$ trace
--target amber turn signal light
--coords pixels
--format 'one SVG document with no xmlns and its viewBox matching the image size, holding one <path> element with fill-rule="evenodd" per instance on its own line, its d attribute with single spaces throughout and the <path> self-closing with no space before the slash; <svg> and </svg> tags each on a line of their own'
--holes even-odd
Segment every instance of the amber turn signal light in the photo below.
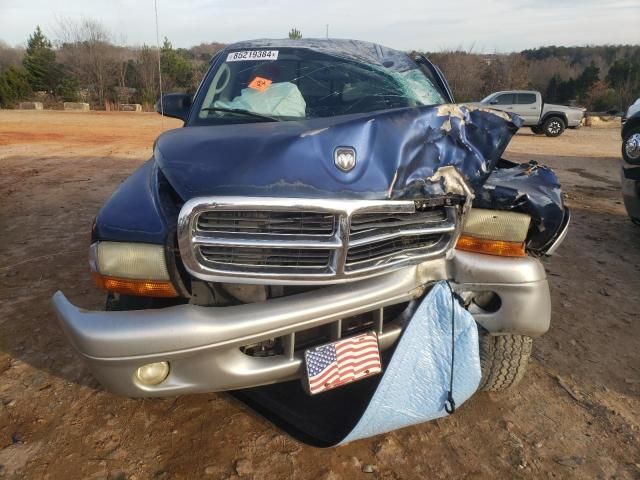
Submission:
<svg viewBox="0 0 640 480">
<path fill-rule="evenodd" d="M 167 297 L 171 298 L 179 296 L 170 281 L 165 281 L 128 279 L 123 279 L 105 276 L 92 272 L 93 279 L 98 287 L 109 291 L 127 295 L 154 297 Z"/>
<path fill-rule="evenodd" d="M 460 250 L 499 256 L 516 257 L 521 257 L 526 256 L 524 242 L 516 242 L 482 239 L 467 235 L 461 235 L 457 243 L 456 249 Z"/>
</svg>

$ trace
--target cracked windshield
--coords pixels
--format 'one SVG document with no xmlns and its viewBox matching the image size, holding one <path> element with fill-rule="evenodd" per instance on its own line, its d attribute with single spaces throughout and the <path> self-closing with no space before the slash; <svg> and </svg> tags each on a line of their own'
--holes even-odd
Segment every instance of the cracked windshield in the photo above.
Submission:
<svg viewBox="0 0 640 480">
<path fill-rule="evenodd" d="M 204 100 L 200 106 L 197 123 L 235 123 L 239 121 L 273 121 L 334 116 L 443 103 L 444 98 L 437 88 L 422 72 L 418 66 L 402 71 L 352 61 L 333 56 L 315 53 L 308 50 L 280 49 L 229 52 L 209 77 Z"/>
</svg>

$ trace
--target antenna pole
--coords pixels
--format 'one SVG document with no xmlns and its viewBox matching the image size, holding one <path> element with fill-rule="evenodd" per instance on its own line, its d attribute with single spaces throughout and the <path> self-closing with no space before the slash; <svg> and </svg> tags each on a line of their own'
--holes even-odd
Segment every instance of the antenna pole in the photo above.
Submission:
<svg viewBox="0 0 640 480">
<path fill-rule="evenodd" d="M 326 39 L 330 38 L 329 37 L 329 24 L 326 24 Z"/>
<path fill-rule="evenodd" d="M 161 72 L 161 51 L 159 41 L 159 32 L 158 15 L 157 0 L 154 0 L 155 17 L 156 37 L 156 42 L 158 53 L 158 62 L 159 80 L 160 100 L 161 120 L 162 130 L 164 130 L 163 119 L 164 112 L 163 105 L 162 75 Z"/>
</svg>

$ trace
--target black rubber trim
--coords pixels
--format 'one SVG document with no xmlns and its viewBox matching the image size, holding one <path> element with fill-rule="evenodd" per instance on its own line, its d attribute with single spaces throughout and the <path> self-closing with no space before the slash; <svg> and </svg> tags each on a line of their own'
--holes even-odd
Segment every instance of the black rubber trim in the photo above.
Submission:
<svg viewBox="0 0 640 480">
<path fill-rule="evenodd" d="M 560 235 L 564 230 L 571 219 L 571 211 L 568 207 L 564 206 L 564 215 L 563 220 L 560 227 L 550 240 L 541 248 L 534 250 L 535 251 L 545 253 L 555 242 Z"/>
</svg>

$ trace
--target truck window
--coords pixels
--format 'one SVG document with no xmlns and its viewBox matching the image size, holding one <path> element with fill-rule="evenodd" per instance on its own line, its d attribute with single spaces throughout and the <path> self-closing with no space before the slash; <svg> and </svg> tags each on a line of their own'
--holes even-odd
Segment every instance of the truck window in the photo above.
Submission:
<svg viewBox="0 0 640 480">
<path fill-rule="evenodd" d="M 532 104 L 536 103 L 536 95 L 532 93 L 518 93 L 517 96 L 517 103 L 520 104 Z"/>
<path fill-rule="evenodd" d="M 501 94 L 494 99 L 494 104 L 501 105 L 505 105 L 514 104 L 514 94 Z"/>
</svg>

